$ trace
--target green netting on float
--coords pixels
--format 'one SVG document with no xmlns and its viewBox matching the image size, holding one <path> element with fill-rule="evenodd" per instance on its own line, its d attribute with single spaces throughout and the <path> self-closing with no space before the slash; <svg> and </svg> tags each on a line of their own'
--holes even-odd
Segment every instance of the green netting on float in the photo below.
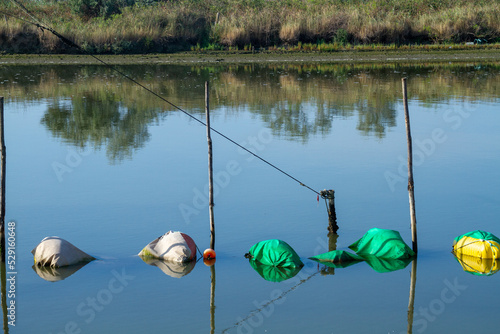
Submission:
<svg viewBox="0 0 500 334">
<path fill-rule="evenodd" d="M 280 267 L 301 267 L 304 265 L 297 254 L 292 247 L 282 240 L 274 239 L 258 242 L 250 248 L 249 253 L 251 259 L 265 265 Z"/>
<path fill-rule="evenodd" d="M 399 232 L 393 230 L 374 228 L 372 228 L 361 238 L 357 241 L 348 247 L 362 257 L 369 256 L 374 256 L 380 259 L 400 259 L 413 257 L 415 254 L 403 240 Z"/>
<path fill-rule="evenodd" d="M 494 241 L 499 244 L 500 244 L 500 239 L 493 234 L 492 233 L 481 230 L 476 230 L 464 234 L 459 236 L 454 239 L 454 245 L 461 239 L 464 237 L 468 237 L 477 239 L 482 240 L 487 240 Z"/>
</svg>

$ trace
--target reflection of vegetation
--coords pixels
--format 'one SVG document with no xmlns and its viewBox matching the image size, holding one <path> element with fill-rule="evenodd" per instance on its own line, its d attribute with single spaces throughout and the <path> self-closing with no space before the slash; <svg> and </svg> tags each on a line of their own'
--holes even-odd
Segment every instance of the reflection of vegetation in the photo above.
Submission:
<svg viewBox="0 0 500 334">
<path fill-rule="evenodd" d="M 120 106 L 120 102 L 116 101 L 114 94 L 109 93 L 99 94 L 91 92 L 72 98 L 72 107 L 68 107 L 61 103 L 57 102 L 51 104 L 41 121 L 52 133 L 56 137 L 60 137 L 70 143 L 83 148 L 88 142 L 96 148 L 106 145 L 108 157 L 113 161 L 120 160 L 131 155 L 133 150 L 141 148 L 149 138 L 147 125 L 152 121 L 151 113 L 146 113 L 135 108 L 124 108 Z"/>
<path fill-rule="evenodd" d="M 497 101 L 500 91 L 499 65 L 450 65 L 404 66 L 396 64 L 387 66 L 377 65 L 337 65 L 320 63 L 307 65 L 277 64 L 268 66 L 254 65 L 239 65 L 206 67 L 174 66 L 124 66 L 120 69 L 149 88 L 193 114 L 204 113 L 204 81 L 211 80 L 211 108 L 215 113 L 221 107 L 229 118 L 240 110 L 244 110 L 261 119 L 274 133 L 292 140 L 307 141 L 311 136 L 328 134 L 336 118 L 358 117 L 357 128 L 362 134 L 383 138 L 388 128 L 395 126 L 396 113 L 401 97 L 401 76 L 410 77 L 408 88 L 410 98 L 428 106 L 436 105 L 453 99 Z M 79 147 L 91 145 L 97 148 L 105 146 L 111 160 L 116 161 L 131 155 L 134 150 L 142 147 L 149 137 L 148 124 L 158 120 L 168 106 L 135 85 L 106 68 L 97 66 L 12 66 L 0 67 L 2 87 L 11 100 L 28 102 L 46 99 L 50 101 L 42 122 L 55 136 Z"/>
<path fill-rule="evenodd" d="M 396 116 L 395 103 L 376 100 L 371 104 L 366 101 L 357 104 L 356 106 L 358 110 L 359 118 L 359 122 L 357 128 L 359 130 L 364 134 L 375 133 L 378 137 L 382 137 L 384 135 L 386 127 L 392 127 L 396 125 L 395 118 Z"/>
</svg>

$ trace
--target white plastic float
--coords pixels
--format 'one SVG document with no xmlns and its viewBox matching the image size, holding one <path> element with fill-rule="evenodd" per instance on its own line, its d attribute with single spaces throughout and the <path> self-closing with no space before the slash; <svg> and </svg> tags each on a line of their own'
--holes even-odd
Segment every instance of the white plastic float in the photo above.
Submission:
<svg viewBox="0 0 500 334">
<path fill-rule="evenodd" d="M 44 238 L 31 252 L 34 256 L 35 266 L 42 266 L 59 267 L 68 266 L 80 263 L 89 262 L 96 259 L 95 258 L 79 249 L 69 242 L 56 236 Z"/>
</svg>

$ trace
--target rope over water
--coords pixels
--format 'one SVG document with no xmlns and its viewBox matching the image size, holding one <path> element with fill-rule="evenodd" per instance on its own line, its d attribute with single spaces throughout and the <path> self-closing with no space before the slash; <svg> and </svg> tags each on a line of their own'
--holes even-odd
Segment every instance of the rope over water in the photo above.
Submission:
<svg viewBox="0 0 500 334">
<path fill-rule="evenodd" d="M 90 53 L 74 42 L 63 36 L 53 29 L 48 27 L 44 24 L 34 15 L 28 11 L 28 9 L 16 0 L 11 0 L 31 17 L 35 22 L 28 21 L 10 14 L 4 13 L 5 14 L 38 27 L 43 31 L 47 31 L 53 34 L 69 46 L 74 48 L 91 57 L 140 87 L 163 101 L 179 111 L 180 111 L 197 122 L 206 127 L 206 123 L 197 118 L 180 107 L 174 104 L 158 94 L 135 80 L 119 70 L 114 66 L 102 60 Z M 318 195 L 320 195 L 324 198 L 321 194 L 278 167 L 267 160 L 259 156 L 227 136 L 215 129 L 210 127 L 212 131 L 260 160 L 298 183 Z"/>
</svg>

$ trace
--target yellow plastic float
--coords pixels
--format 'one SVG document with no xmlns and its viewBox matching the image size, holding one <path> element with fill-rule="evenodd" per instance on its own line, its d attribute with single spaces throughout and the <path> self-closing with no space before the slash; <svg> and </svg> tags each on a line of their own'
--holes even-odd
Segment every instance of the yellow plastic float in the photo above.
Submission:
<svg viewBox="0 0 500 334">
<path fill-rule="evenodd" d="M 500 239 L 491 233 L 480 230 L 469 232 L 454 239 L 453 252 L 457 257 L 463 255 L 476 257 L 486 259 L 496 259 L 500 258 Z"/>
<path fill-rule="evenodd" d="M 484 275 L 488 276 L 493 274 L 500 270 L 500 267 L 498 259 L 500 258 L 500 239 L 491 233 L 479 230 L 469 232 L 454 239 L 453 248 L 453 252 L 464 271 L 468 272 L 475 275 Z"/>
</svg>

